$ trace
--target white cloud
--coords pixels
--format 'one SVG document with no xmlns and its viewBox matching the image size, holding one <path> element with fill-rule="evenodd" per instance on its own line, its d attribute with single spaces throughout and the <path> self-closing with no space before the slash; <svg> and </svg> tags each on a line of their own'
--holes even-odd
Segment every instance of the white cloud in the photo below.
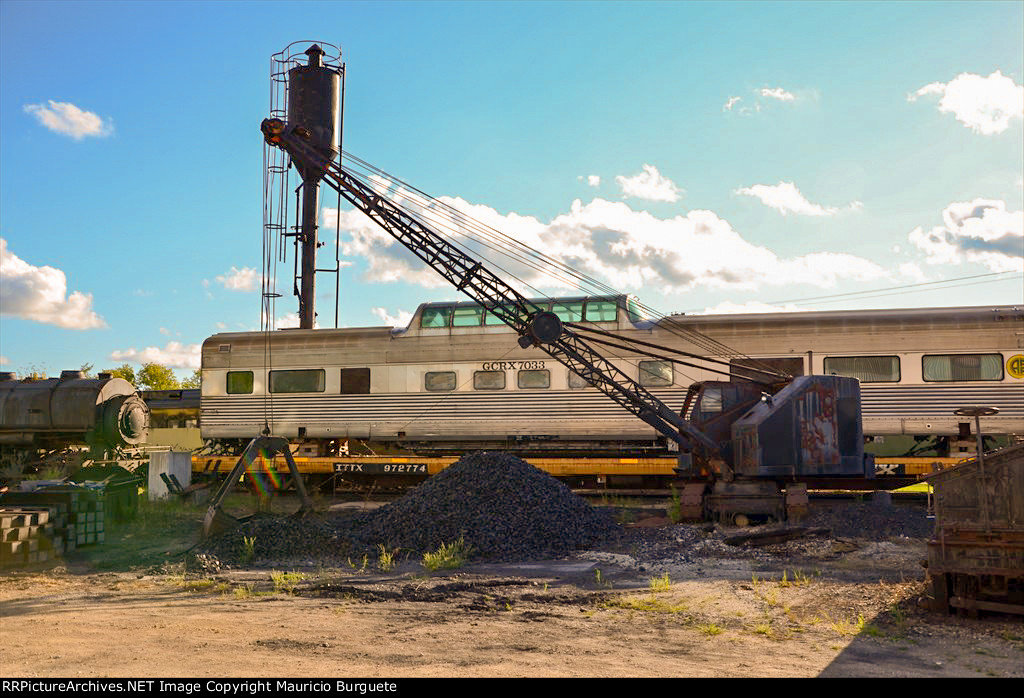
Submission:
<svg viewBox="0 0 1024 698">
<path fill-rule="evenodd" d="M 292 329 L 299 328 L 300 324 L 299 316 L 297 312 L 289 312 L 281 316 L 276 316 L 274 328 L 279 329 Z M 320 325 L 318 319 L 314 319 L 314 329 L 320 329 Z"/>
<path fill-rule="evenodd" d="M 259 289 L 261 285 L 262 277 L 260 271 L 255 268 L 244 267 L 240 269 L 232 266 L 230 271 L 223 275 L 219 275 L 215 277 L 217 281 L 223 285 L 227 290 L 247 292 Z M 204 283 L 205 287 L 209 283 Z"/>
<path fill-rule="evenodd" d="M 24 111 L 35 116 L 40 123 L 51 131 L 69 136 L 75 140 L 81 140 L 86 137 L 104 137 L 113 134 L 113 126 L 109 119 L 106 123 L 97 114 L 82 109 L 68 102 L 57 102 L 53 100 L 48 100 L 48 106 L 41 104 L 24 105 Z"/>
<path fill-rule="evenodd" d="M 395 315 L 391 315 L 386 308 L 380 307 L 375 307 L 370 310 L 386 325 L 394 327 L 407 327 L 412 318 L 413 313 L 409 311 L 399 309 Z"/>
<path fill-rule="evenodd" d="M 970 202 L 953 202 L 942 213 L 944 224 L 927 231 L 919 227 L 909 233 L 908 240 L 925 254 L 927 264 L 959 264 L 965 261 L 982 264 L 994 272 L 1021 271 L 1024 266 L 1024 211 L 1007 211 L 1005 201 L 977 199 Z"/>
<path fill-rule="evenodd" d="M 624 202 L 613 202 L 598 198 L 586 204 L 576 199 L 569 210 L 546 223 L 514 213 L 503 215 L 488 206 L 470 204 L 462 199 L 443 197 L 440 201 L 530 247 L 541 250 L 569 266 L 625 291 L 649 285 L 667 293 L 699 286 L 756 289 L 763 286 L 800 283 L 823 287 L 834 285 L 840 279 L 871 280 L 888 276 L 881 267 L 863 258 L 836 252 L 817 252 L 782 260 L 767 248 L 750 243 L 714 212 L 697 210 L 670 218 L 659 218 L 647 212 L 634 210 Z M 434 288 L 445 287 L 449 284 L 358 211 L 342 211 L 343 246 L 345 254 L 362 256 L 369 266 L 364 279 L 377 282 L 402 282 Z M 512 274 L 534 288 L 553 292 L 580 291 L 571 279 L 553 277 L 494 254 L 457 232 L 446 236 L 479 258 L 497 260 L 503 270 L 496 273 L 513 284 Z M 529 287 L 516 285 L 524 294 L 534 293 Z M 338 215 L 331 210 L 328 220 Z"/>
<path fill-rule="evenodd" d="M 1024 118 L 1024 86 L 1015 84 L 1012 78 L 997 70 L 987 77 L 963 72 L 948 83 L 934 82 L 924 86 L 908 96 L 908 101 L 914 102 L 919 97 L 927 95 L 942 95 L 937 108 L 941 112 L 954 114 L 955 118 L 969 128 L 984 135 L 991 135 L 1004 132 L 1010 127 L 1010 120 Z"/>
<path fill-rule="evenodd" d="M 907 262 L 899 265 L 898 270 L 901 275 L 910 279 L 915 282 L 923 282 L 927 280 L 927 276 L 917 263 L 913 262 Z"/>
<path fill-rule="evenodd" d="M 133 347 L 125 350 L 116 350 L 110 353 L 110 359 L 116 361 L 130 361 L 141 364 L 150 363 L 158 363 L 172 368 L 191 369 L 201 368 L 201 344 L 186 345 L 176 341 L 171 341 L 163 348 L 152 346 L 139 350 Z"/>
<path fill-rule="evenodd" d="M 81 330 L 106 327 L 104 320 L 92 310 L 93 295 L 75 291 L 67 296 L 67 281 L 64 271 L 48 266 L 36 267 L 24 261 L 8 250 L 6 240 L 0 237 L 0 314 L 11 315 L 64 328 Z"/>
<path fill-rule="evenodd" d="M 731 301 L 724 301 L 713 307 L 706 308 L 702 311 L 694 314 L 699 315 L 730 314 L 763 313 L 801 312 L 806 310 L 791 304 L 787 304 L 783 306 L 771 305 L 758 301 L 750 301 L 740 304 L 735 303 Z"/>
<path fill-rule="evenodd" d="M 601 181 L 600 176 L 596 175 L 587 175 L 587 184 L 592 187 L 596 187 L 600 185 Z"/>
<path fill-rule="evenodd" d="M 723 111 L 731 111 L 736 104 L 743 100 L 738 96 L 730 96 L 728 100 L 723 107 Z"/>
<path fill-rule="evenodd" d="M 641 172 L 629 177 L 619 175 L 615 178 L 623 193 L 624 197 L 630 197 L 653 201 L 675 202 L 679 200 L 680 196 L 684 191 L 678 187 L 670 180 L 662 176 L 655 166 L 648 164 L 643 164 Z"/>
<path fill-rule="evenodd" d="M 756 92 L 761 96 L 781 101 L 794 101 L 796 96 L 780 87 L 777 88 L 762 88 Z"/>
<path fill-rule="evenodd" d="M 5 356 L 0 355 L 0 365 L 6 365 L 10 363 L 10 360 Z"/>
<path fill-rule="evenodd" d="M 780 182 L 776 185 L 764 185 L 760 184 L 735 190 L 735 193 L 755 197 L 759 199 L 766 205 L 777 210 L 783 215 L 790 213 L 812 216 L 830 216 L 838 214 L 841 209 L 836 207 L 826 207 L 809 202 L 792 182 Z M 864 206 L 858 201 L 852 201 L 847 208 L 854 211 L 859 210 Z"/>
<path fill-rule="evenodd" d="M 228 325 L 226 323 L 219 321 L 215 323 L 215 325 L 218 329 L 223 330 L 227 329 Z"/>
</svg>

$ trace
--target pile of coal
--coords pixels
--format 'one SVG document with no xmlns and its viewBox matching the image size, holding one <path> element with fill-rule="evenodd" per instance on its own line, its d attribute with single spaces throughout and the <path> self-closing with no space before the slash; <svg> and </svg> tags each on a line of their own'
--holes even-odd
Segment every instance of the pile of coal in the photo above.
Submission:
<svg viewBox="0 0 1024 698">
<path fill-rule="evenodd" d="M 464 457 L 396 501 L 353 519 L 348 534 L 355 546 L 374 546 L 382 544 L 408 552 L 428 552 L 461 539 L 470 547 L 473 558 L 508 561 L 561 556 L 577 549 L 609 541 L 619 534 L 619 527 L 607 513 L 595 509 L 557 480 L 514 455 L 500 452 L 477 452 Z"/>
<path fill-rule="evenodd" d="M 259 564 L 280 562 L 297 563 L 320 561 L 337 562 L 348 549 L 346 540 L 333 523 L 319 516 L 313 515 L 302 517 L 266 515 L 256 515 L 240 525 L 201 543 L 197 548 L 196 553 L 225 564 Z"/>
</svg>

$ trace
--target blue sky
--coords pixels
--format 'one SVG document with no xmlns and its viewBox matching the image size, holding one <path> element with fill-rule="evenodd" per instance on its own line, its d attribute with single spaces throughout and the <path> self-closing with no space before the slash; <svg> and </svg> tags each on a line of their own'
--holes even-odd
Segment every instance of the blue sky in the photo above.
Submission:
<svg viewBox="0 0 1024 698">
<path fill-rule="evenodd" d="M 215 332 L 259 327 L 259 291 L 246 284 L 261 266 L 262 142 L 258 128 L 269 106 L 269 57 L 294 40 L 324 40 L 341 46 L 347 64 L 344 149 L 548 252 L 663 311 L 901 307 L 1023 303 L 1024 2 L 570 3 L 5 2 L 0 5 L 0 280 L 0 359 L 3 370 L 55 372 L 92 362 L 97 368 L 156 359 L 187 372 L 198 363 L 198 344 Z M 404 317 L 422 301 L 456 298 L 456 293 L 413 267 L 356 213 L 343 212 L 342 326 L 380 325 Z M 280 282 L 279 317 L 298 309 L 287 282 Z M 322 322 L 332 324 L 333 292 L 318 300 Z M 875 295 L 819 298 L 894 287 Z M 545 294 L 565 291 L 535 280 Z M 333 235 L 321 254 L 333 260 Z"/>
</svg>

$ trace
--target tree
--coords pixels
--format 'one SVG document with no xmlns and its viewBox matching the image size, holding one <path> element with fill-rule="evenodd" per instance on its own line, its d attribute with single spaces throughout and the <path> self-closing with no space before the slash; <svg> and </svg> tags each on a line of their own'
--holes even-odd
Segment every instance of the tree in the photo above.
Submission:
<svg viewBox="0 0 1024 698">
<path fill-rule="evenodd" d="M 129 364 L 125 364 L 117 368 L 107 369 L 103 372 L 110 373 L 113 378 L 121 378 L 135 385 L 136 383 L 136 377 L 134 368 Z"/>
<path fill-rule="evenodd" d="M 192 375 L 181 382 L 181 387 L 185 389 L 196 389 L 201 388 L 201 369 L 196 369 Z"/>
<path fill-rule="evenodd" d="M 80 368 L 80 370 L 83 374 L 85 378 L 96 378 L 95 374 L 92 373 L 95 364 L 89 363 L 83 363 Z"/>
<path fill-rule="evenodd" d="M 138 381 L 138 387 L 147 390 L 166 390 L 179 389 L 181 385 L 170 368 L 154 362 L 143 364 L 136 377 Z"/>
</svg>

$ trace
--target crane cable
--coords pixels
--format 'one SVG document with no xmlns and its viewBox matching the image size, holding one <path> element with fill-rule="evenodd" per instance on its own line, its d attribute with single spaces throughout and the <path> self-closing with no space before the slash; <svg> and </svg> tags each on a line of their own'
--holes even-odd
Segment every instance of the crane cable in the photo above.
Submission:
<svg viewBox="0 0 1024 698">
<path fill-rule="evenodd" d="M 363 174 L 350 167 L 343 168 L 346 173 L 382 195 L 394 191 L 388 201 L 428 227 L 440 227 L 459 237 L 468 239 L 565 284 L 585 288 L 589 286 L 604 295 L 621 295 L 614 288 L 514 239 L 475 219 L 470 215 L 411 186 L 399 179 L 346 152 L 345 158 L 371 174 Z M 684 338 L 711 354 L 745 358 L 747 363 L 780 378 L 789 376 L 768 365 L 751 358 L 707 336 L 683 326 L 672 318 L 639 304 L 662 320 L 659 327 Z M 489 260 L 504 273 L 548 300 L 556 300 L 547 296 L 512 272 Z M 575 282 L 567 279 L 563 274 L 573 277 Z M 474 235 L 467 230 L 475 230 L 480 236 Z M 438 208 L 449 215 L 442 216 Z"/>
</svg>

